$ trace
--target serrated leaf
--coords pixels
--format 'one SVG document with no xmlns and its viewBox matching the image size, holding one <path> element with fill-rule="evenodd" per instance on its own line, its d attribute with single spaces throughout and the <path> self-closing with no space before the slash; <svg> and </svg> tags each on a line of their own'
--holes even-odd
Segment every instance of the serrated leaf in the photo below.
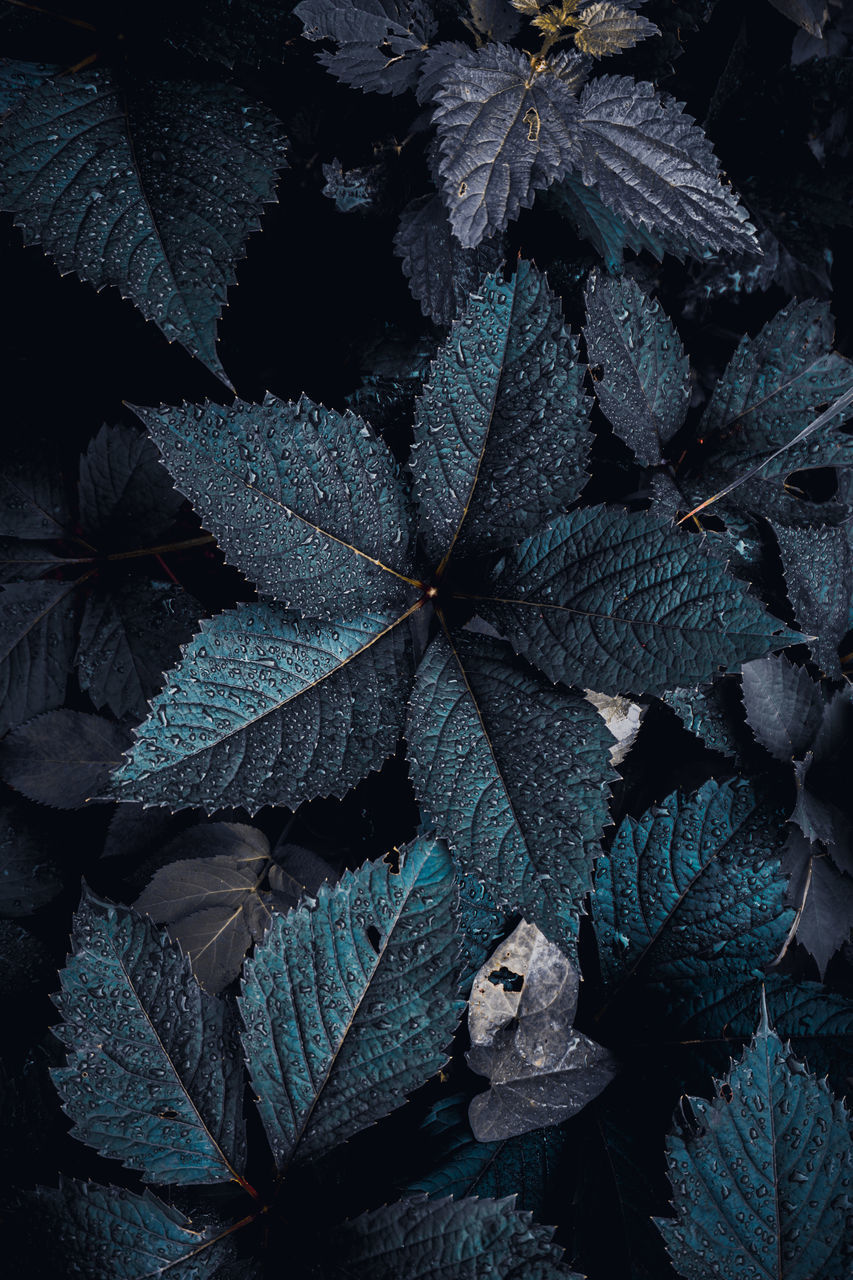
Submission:
<svg viewBox="0 0 853 1280">
<path fill-rule="evenodd" d="M 609 782 L 617 776 L 608 766 L 612 736 L 594 708 L 582 695 L 555 687 L 532 670 L 516 665 L 506 647 L 485 637 L 456 633 L 452 639 L 438 635 L 431 643 L 416 675 L 406 736 L 413 783 L 428 819 L 449 843 L 459 870 L 484 876 L 494 901 L 526 916 L 563 946 L 567 923 L 591 884 L 592 861 L 608 817 Z"/>
<path fill-rule="evenodd" d="M 305 37 L 310 40 L 332 39 L 340 46 L 336 52 L 318 54 L 318 60 L 342 82 L 364 90 L 396 95 L 414 86 L 424 55 L 436 28 L 432 7 L 421 0 L 301 0 L 293 12 L 303 23 Z"/>
<path fill-rule="evenodd" d="M 63 887 L 58 864 L 46 852 L 47 841 L 28 820 L 22 808 L 5 805 L 0 810 L 0 917 L 10 918 L 27 916 L 56 897 Z"/>
<path fill-rule="evenodd" d="M 853 926 L 853 877 L 839 869 L 821 848 L 797 830 L 792 830 L 785 851 L 785 867 L 790 873 L 787 899 L 796 906 L 797 912 L 791 932 L 813 957 L 822 979 L 832 956 L 849 940 Z"/>
<path fill-rule="evenodd" d="M 794 667 L 783 655 L 768 655 L 744 664 L 742 671 L 742 692 L 747 721 L 757 740 L 775 758 L 785 763 L 802 758 L 811 747 L 823 718 L 824 700 L 820 690 L 803 667 Z"/>
<path fill-rule="evenodd" d="M 766 1006 L 754 1040 L 723 1081 L 716 1081 L 713 1101 L 690 1098 L 691 1118 L 666 1141 L 675 1220 L 655 1219 L 679 1274 L 692 1280 L 711 1273 L 744 1275 L 744 1269 L 778 1280 L 840 1280 L 846 1269 L 842 1256 L 849 1215 L 848 1189 L 853 1181 L 853 1163 L 848 1114 L 823 1083 L 810 1076 L 768 1025 Z"/>
<path fill-rule="evenodd" d="M 504 245 L 500 237 L 482 241 L 476 249 L 464 249 L 452 234 L 446 210 L 439 196 L 430 196 L 410 202 L 402 212 L 394 242 L 394 251 L 402 261 L 402 269 L 408 280 L 411 293 L 420 305 L 422 312 L 440 325 L 450 326 L 486 274 L 497 268 L 504 254 Z"/>
<path fill-rule="evenodd" d="M 418 403 L 411 465 L 422 518 L 422 535 L 430 557 L 445 567 L 452 554 L 477 554 L 514 543 L 537 527 L 547 514 L 570 505 L 582 489 L 591 437 L 588 427 L 589 402 L 584 392 L 576 344 L 564 325 L 560 300 L 551 293 L 545 276 L 523 259 L 512 277 L 489 276 L 471 298 L 433 364 L 429 381 Z"/>
<path fill-rule="evenodd" d="M 548 189 L 543 202 L 570 220 L 581 237 L 589 240 L 604 261 L 604 269 L 611 272 L 621 269 L 626 248 L 636 253 L 646 250 L 658 261 L 662 261 L 665 251 L 680 257 L 684 257 L 684 248 L 679 246 L 670 234 L 665 240 L 641 225 L 637 227 L 622 219 L 602 201 L 594 188 L 584 184 L 577 174 L 568 173 Z"/>
<path fill-rule="evenodd" d="M 659 96 L 652 84 L 615 76 L 602 76 L 590 82 L 581 93 L 579 121 L 580 158 L 572 157 L 573 166 L 579 169 L 585 184 L 595 187 L 598 196 L 622 218 L 672 239 L 676 248 L 686 244 L 699 256 L 706 249 L 759 253 L 754 230 L 730 189 L 721 180 L 718 163 L 708 139 L 678 102 Z"/>
<path fill-rule="evenodd" d="M 319 886 L 316 903 L 274 917 L 268 935 L 245 966 L 240 1004 L 245 1026 L 244 1043 L 261 1116 L 279 1171 L 292 1161 L 318 1157 L 394 1110 L 446 1062 L 445 1052 L 464 1006 L 455 997 L 457 974 L 457 934 L 453 911 L 456 893 L 450 858 L 442 843 L 421 837 L 405 849 L 395 874 L 386 861 L 367 862 L 357 873 L 347 872 L 335 887 Z"/>
<path fill-rule="evenodd" d="M 404 600 L 414 534 L 406 495 L 390 453 L 359 418 L 314 405 L 309 399 L 286 403 L 269 396 L 263 404 L 236 403 L 136 410 L 157 444 L 178 487 L 192 500 L 205 526 L 215 534 L 228 558 L 264 593 L 316 617 L 350 616 L 364 609 L 380 610 Z"/>
<path fill-rule="evenodd" d="M 631 48 L 641 41 L 661 33 L 654 23 L 620 4 L 613 3 L 608 0 L 586 5 L 578 17 L 579 28 L 574 37 L 576 47 L 583 52 L 597 58 L 616 53 L 623 49 Z"/>
<path fill-rule="evenodd" d="M 794 914 L 783 905 L 785 884 L 779 860 L 786 832 L 780 812 L 758 799 L 745 779 L 707 783 L 689 798 L 673 794 L 639 818 L 626 817 L 618 829 L 610 849 L 598 862 L 593 909 L 602 973 L 607 987 L 620 988 L 637 974 L 646 982 L 664 982 L 685 1007 L 701 999 L 711 973 L 759 974 L 780 953 Z"/>
<path fill-rule="evenodd" d="M 736 705 L 739 699 L 728 681 L 718 680 L 705 687 L 677 688 L 665 691 L 662 696 L 663 700 L 676 714 L 686 730 L 696 736 L 710 749 L 735 759 L 740 756 L 741 745 L 734 730 L 738 720 Z M 740 720 L 742 724 L 742 707 Z"/>
<path fill-rule="evenodd" d="M 853 549 L 851 545 L 849 524 L 800 528 L 786 527 L 774 522 L 773 529 L 779 546 L 788 594 L 798 624 L 809 636 L 809 647 L 814 660 L 828 677 L 839 680 L 842 675 L 839 646 L 853 619 L 851 604 L 853 597 Z"/>
<path fill-rule="evenodd" d="M 441 145 L 440 174 L 453 231 L 464 247 L 474 248 L 482 239 L 502 230 L 524 208 L 531 207 L 536 190 L 545 188 L 579 162 L 579 108 L 571 86 L 547 66 L 535 72 L 527 55 L 506 45 L 490 44 L 468 51 L 447 66 L 433 95 L 436 105 L 433 117 Z"/>
<path fill-rule="evenodd" d="M 698 683 L 711 677 L 720 667 L 727 669 L 800 638 L 769 616 L 744 583 L 727 572 L 725 565 L 703 542 L 650 515 L 594 506 L 561 516 L 519 546 L 498 569 L 490 595 L 479 600 L 478 610 L 550 678 L 603 693 L 642 694 Z"/>
<path fill-rule="evenodd" d="M 468 24 L 476 31 L 488 37 L 489 40 L 497 42 L 508 42 L 517 35 L 521 27 L 521 20 L 508 0 L 468 0 L 469 19 Z"/>
<path fill-rule="evenodd" d="M 76 809 L 93 800 L 103 798 L 110 774 L 119 763 L 128 743 L 129 734 L 126 728 L 101 716 L 64 709 L 44 713 L 13 730 L 0 744 L 0 776 L 11 786 L 36 802 L 60 809 Z"/>
<path fill-rule="evenodd" d="M 68 495 L 63 475 L 55 470 L 47 470 L 31 459 L 22 462 L 11 460 L 5 465 L 0 480 L 0 535 L 18 539 L 41 540 L 62 539 L 68 535 L 70 522 Z"/>
<path fill-rule="evenodd" d="M 239 1049 L 227 1006 L 202 992 L 179 948 L 136 912 L 104 901 L 85 891 L 73 926 L 71 955 L 61 975 L 62 990 L 55 1000 L 63 1021 L 54 1030 L 68 1050 L 67 1065 L 52 1072 L 66 1114 L 72 1119 L 74 1136 L 141 1173 L 146 1181 L 174 1185 L 243 1181 L 241 1174 L 245 1159 L 245 1136 L 242 1112 L 243 1078 Z"/>
<path fill-rule="evenodd" d="M 586 289 L 587 323 L 584 334 L 590 366 L 601 366 L 601 374 L 594 375 L 596 397 L 617 435 L 631 447 L 641 465 L 653 466 L 661 462 L 662 448 L 683 425 L 690 399 L 689 364 L 675 328 L 656 300 L 646 297 L 631 278 L 606 279 L 593 272 Z"/>
<path fill-rule="evenodd" d="M 140 432 L 122 425 L 112 427 L 104 424 L 80 459 L 78 490 L 80 520 L 86 535 L 101 547 L 132 549 L 145 547 L 171 526 L 183 501 L 161 464 L 152 443 Z"/>
<path fill-rule="evenodd" d="M 74 581 L 43 581 L 6 584 L 0 596 L 0 730 L 4 731 L 40 713 L 52 710 L 63 702 L 73 653 L 75 622 Z"/>
<path fill-rule="evenodd" d="M 394 752 L 402 728 L 412 668 L 410 641 L 404 615 L 374 614 L 335 624 L 302 619 L 277 604 L 261 603 L 239 607 L 202 623 L 200 633 L 184 648 L 182 662 L 168 675 L 165 688 L 152 700 L 150 717 L 138 730 L 129 758 L 113 778 L 121 798 L 150 803 L 215 808 L 239 803 L 253 812 L 266 803 L 295 807 L 304 799 L 342 793 Z"/>
<path fill-rule="evenodd" d="M 97 288 L 115 284 L 172 341 L 177 340 L 227 383 L 216 352 L 216 328 L 245 238 L 256 226 L 264 204 L 273 199 L 277 169 L 284 165 L 284 143 L 275 117 L 233 85 L 184 81 L 143 81 L 124 87 L 111 71 L 69 72 L 34 89 L 5 121 L 0 138 L 3 177 L 0 200 L 14 214 L 27 244 L 41 243 L 63 273 L 73 271 Z"/>
</svg>

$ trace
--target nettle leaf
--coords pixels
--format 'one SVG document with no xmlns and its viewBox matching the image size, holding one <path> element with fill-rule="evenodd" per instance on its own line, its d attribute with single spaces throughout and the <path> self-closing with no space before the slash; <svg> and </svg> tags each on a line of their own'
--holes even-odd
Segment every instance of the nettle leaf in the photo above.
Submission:
<svg viewBox="0 0 853 1280">
<path fill-rule="evenodd" d="M 665 691 L 662 697 L 664 702 L 672 708 L 686 730 L 700 739 L 708 748 L 734 759 L 740 758 L 741 744 L 734 728 L 742 718 L 742 707 L 738 710 L 738 698 L 731 681 L 722 678 L 704 687 L 680 688 Z"/>
<path fill-rule="evenodd" d="M 643 16 L 620 4 L 613 3 L 608 0 L 597 1 L 585 6 L 577 18 L 579 26 L 574 38 L 576 47 L 584 53 L 599 58 L 635 46 L 638 42 L 660 33 L 658 27 Z"/>
<path fill-rule="evenodd" d="M 773 523 L 773 530 L 779 546 L 787 590 L 798 624 L 809 636 L 808 642 L 813 659 L 828 677 L 839 680 L 842 676 L 839 646 L 853 619 L 853 548 L 850 525 L 795 528 Z"/>
<path fill-rule="evenodd" d="M 608 760 L 613 738 L 599 714 L 582 695 L 553 685 L 529 668 L 513 667 L 503 645 L 485 637 L 459 633 L 451 639 L 439 636 L 432 641 L 416 675 L 406 734 L 414 788 L 430 821 L 451 846 L 458 868 L 484 877 L 496 902 L 525 915 L 563 946 L 576 906 L 590 887 L 592 862 L 608 817 L 609 782 L 617 777 Z"/>
<path fill-rule="evenodd" d="M 775 758 L 785 763 L 802 758 L 811 747 L 824 716 L 824 701 L 820 690 L 803 667 L 794 667 L 783 655 L 769 655 L 745 664 L 742 670 L 742 689 L 747 721 L 757 740 Z"/>
<path fill-rule="evenodd" d="M 47 712 L 16 728 L 0 744 L 0 776 L 11 786 L 36 802 L 61 809 L 79 808 L 89 801 L 102 798 L 111 774 L 120 762 L 129 740 L 129 733 L 126 728 L 101 716 L 65 709 Z"/>
<path fill-rule="evenodd" d="M 590 241 L 603 260 L 605 270 L 612 272 L 621 269 L 626 248 L 635 253 L 648 252 L 658 261 L 662 261 L 665 251 L 684 257 L 684 250 L 677 248 L 671 234 L 665 240 L 642 226 L 635 226 L 619 217 L 599 196 L 594 188 L 586 185 L 577 174 L 568 173 L 550 187 L 544 196 L 543 203 L 571 221 L 581 237 Z"/>
<path fill-rule="evenodd" d="M 512 277 L 489 276 L 469 302 L 433 364 L 429 382 L 418 403 L 411 466 L 422 519 L 422 535 L 430 557 L 444 566 L 452 554 L 475 554 L 508 545 L 538 527 L 547 515 L 571 504 L 584 485 L 591 438 L 588 425 L 589 401 L 584 392 L 576 342 L 564 326 L 560 300 L 549 290 L 545 276 L 523 260 Z"/>
<path fill-rule="evenodd" d="M 244 824 L 217 823 L 200 829 L 200 838 L 228 849 L 213 856 L 178 859 L 159 869 L 134 904 L 136 911 L 167 927 L 171 937 L 189 958 L 196 978 L 207 991 L 216 995 L 238 976 L 249 947 L 262 939 L 272 914 L 259 891 L 270 867 L 270 846 L 262 833 Z"/>
<path fill-rule="evenodd" d="M 62 880 L 58 864 L 46 852 L 47 841 L 27 819 L 22 807 L 4 805 L 0 810 L 0 918 L 25 917 L 55 898 L 62 888 Z"/>
<path fill-rule="evenodd" d="M 180 489 L 193 502 L 204 524 L 214 533 L 227 556 L 261 592 L 316 617 L 352 616 L 363 610 L 384 609 L 405 599 L 414 533 L 407 497 L 391 454 L 360 418 L 314 405 L 307 397 L 289 404 L 270 396 L 261 406 L 239 401 L 228 407 L 211 403 L 180 408 L 137 409 Z"/>
<path fill-rule="evenodd" d="M 498 1276 L 503 1280 L 582 1280 L 561 1263 L 562 1249 L 550 1242 L 554 1228 L 536 1224 L 529 1213 L 514 1209 L 514 1196 L 503 1199 L 408 1199 L 362 1214 L 339 1227 L 325 1249 L 330 1261 L 323 1260 L 322 1276 L 342 1280 L 398 1280 L 403 1274 L 410 1280 L 430 1280 L 439 1275 L 447 1280 L 483 1280 Z"/>
<path fill-rule="evenodd" d="M 150 718 L 139 728 L 128 760 L 113 777 L 122 798 L 158 804 L 207 807 L 242 804 L 253 813 L 266 802 L 291 807 L 320 794 L 341 795 L 394 752 L 402 729 L 412 673 L 411 641 L 403 614 L 366 614 L 349 622 L 329 623 L 304 619 L 274 603 L 262 603 L 240 606 L 201 624 L 201 632 L 184 648 L 182 662 L 169 674 L 165 688 L 152 700 Z"/>
<path fill-rule="evenodd" d="M 402 852 L 397 873 L 385 861 L 367 862 L 358 872 L 347 872 L 336 887 L 320 886 L 315 903 L 275 917 L 266 938 L 246 964 L 239 1003 L 245 1024 L 244 1043 L 260 1113 L 279 1171 L 292 1161 L 318 1157 L 390 1113 L 442 1066 L 463 1006 L 455 997 L 458 941 L 453 910 L 456 892 L 451 860 L 442 843 L 421 837 Z M 332 985 L 322 978 L 330 971 L 338 976 Z"/>
<path fill-rule="evenodd" d="M 521 27 L 521 19 L 508 0 L 468 0 L 469 19 L 464 21 L 476 31 L 488 37 L 490 41 L 503 42 L 511 40 L 517 35 Z"/>
<path fill-rule="evenodd" d="M 659 96 L 652 84 L 615 76 L 602 76 L 590 82 L 581 93 L 579 118 L 576 125 L 581 157 L 574 153 L 571 160 L 587 185 L 594 186 L 600 198 L 625 220 L 671 238 L 676 251 L 685 244 L 697 255 L 708 249 L 760 253 L 753 228 L 731 190 L 721 180 L 718 163 L 708 139 L 678 102 Z"/>
<path fill-rule="evenodd" d="M 172 341 L 177 340 L 227 383 L 216 352 L 216 327 L 246 237 L 257 226 L 262 207 L 273 199 L 277 170 L 284 166 L 284 141 L 274 116 L 235 86 L 185 81 L 121 83 L 111 71 L 69 72 L 32 90 L 0 129 L 0 157 L 3 173 L 0 202 L 15 215 L 27 244 L 41 243 L 63 273 L 73 271 L 97 288 L 115 284 Z"/>
<path fill-rule="evenodd" d="M 797 908 L 794 924 L 797 940 L 811 954 L 817 965 L 821 978 L 834 954 L 848 941 L 853 927 L 853 876 L 846 874 L 828 854 L 820 843 L 814 842 L 796 828 L 791 831 L 785 850 L 784 866 L 789 873 L 788 898 Z"/>
<path fill-rule="evenodd" d="M 436 103 L 434 114 L 441 150 L 439 172 L 454 234 L 465 247 L 472 248 L 507 225 L 524 208 L 532 206 L 535 191 L 547 187 L 571 166 L 580 164 L 579 109 L 573 86 L 547 65 L 534 71 L 529 56 L 506 45 L 490 44 L 467 51 L 444 68 L 438 87 L 432 95 Z"/>
<path fill-rule="evenodd" d="M 713 1101 L 691 1097 L 681 1128 L 666 1139 L 675 1220 L 655 1219 L 679 1274 L 692 1279 L 710 1274 L 744 1274 L 744 1269 L 779 1280 L 841 1280 L 846 1268 L 842 1257 L 848 1226 L 848 1190 L 853 1182 L 853 1160 L 848 1115 L 842 1103 L 835 1101 L 825 1083 L 811 1077 L 769 1025 L 765 1005 L 757 1033 L 741 1059 L 722 1081 L 716 1081 Z"/>
<path fill-rule="evenodd" d="M 452 232 L 447 213 L 440 197 L 436 195 L 412 201 L 402 212 L 394 242 L 394 251 L 402 260 L 402 269 L 408 280 L 411 292 L 420 305 L 422 312 L 440 325 L 449 326 L 468 301 L 469 294 L 475 292 L 484 275 L 495 270 L 504 255 L 504 245 L 501 237 L 482 241 L 475 250 L 463 248 Z"/>
<path fill-rule="evenodd" d="M 55 999 L 63 1020 L 54 1030 L 68 1049 L 67 1065 L 51 1073 L 76 1137 L 155 1183 L 178 1185 L 235 1181 L 244 1186 L 245 1137 L 242 1113 L 243 1079 L 239 1047 L 227 1007 L 200 989 L 180 949 L 134 911 L 104 901 L 85 890 L 74 924 L 71 956 L 61 974 L 62 991 Z"/>
<path fill-rule="evenodd" d="M 0 535 L 19 539 L 41 540 L 62 539 L 68 535 L 71 522 L 68 490 L 62 473 L 53 470 L 48 471 L 30 459 L 21 462 L 10 459 L 0 476 Z"/>
<path fill-rule="evenodd" d="M 732 669 L 746 660 L 798 640 L 797 634 L 785 631 L 704 543 L 680 531 L 667 520 L 594 506 L 558 517 L 508 555 L 496 573 L 492 597 L 479 602 L 480 612 L 550 678 L 605 693 L 660 693 L 666 688 L 696 684 L 711 677 L 719 668 Z"/>
<path fill-rule="evenodd" d="M 689 364 L 675 328 L 656 300 L 646 298 L 631 277 L 606 279 L 593 272 L 586 289 L 587 323 L 584 334 L 590 366 L 601 366 L 601 373 L 594 375 L 596 397 L 617 435 L 629 445 L 642 465 L 656 465 L 661 461 L 662 449 L 684 423 L 690 399 Z"/>
<path fill-rule="evenodd" d="M 75 626 L 74 582 L 50 580 L 42 582 L 22 582 L 5 585 L 0 596 L 0 731 L 4 731 L 40 713 L 50 711 L 63 703 L 73 654 Z"/>
<path fill-rule="evenodd" d="M 436 24 L 431 5 L 422 0 L 302 0 L 292 12 L 303 22 L 305 37 L 310 40 L 331 39 L 340 46 L 335 53 L 319 53 L 318 60 L 342 82 L 364 90 L 396 95 L 415 85 L 425 51 L 436 29 Z"/>
<path fill-rule="evenodd" d="M 145 547 L 172 525 L 182 502 L 169 477 L 160 463 L 155 448 L 146 436 L 125 426 L 109 426 L 104 424 L 92 440 L 80 460 L 78 488 L 78 498 L 80 522 L 86 535 L 99 546 L 133 549 Z"/>
<path fill-rule="evenodd" d="M 609 852 L 598 860 L 593 910 L 602 974 L 608 987 L 619 988 L 636 975 L 646 982 L 664 982 L 685 1007 L 702 999 L 711 973 L 759 974 L 780 952 L 795 914 L 784 906 L 784 879 L 779 860 L 786 832 L 781 813 L 757 797 L 745 779 L 707 783 L 691 797 L 672 795 L 638 819 L 627 817 L 618 828 Z"/>
</svg>

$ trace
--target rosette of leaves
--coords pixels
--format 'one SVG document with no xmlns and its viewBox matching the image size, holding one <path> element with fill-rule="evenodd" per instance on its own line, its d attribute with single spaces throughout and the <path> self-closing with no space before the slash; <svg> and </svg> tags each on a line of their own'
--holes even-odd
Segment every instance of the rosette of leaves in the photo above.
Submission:
<svg viewBox="0 0 853 1280">
<path fill-rule="evenodd" d="M 341 795 L 407 740 L 412 781 L 427 818 L 450 843 L 459 871 L 484 877 L 497 902 L 570 943 L 576 906 L 590 886 L 591 863 L 607 818 L 610 732 L 581 689 L 639 694 L 695 683 L 793 639 L 702 541 L 649 514 L 579 505 L 590 439 L 583 369 L 544 276 L 523 261 L 513 277 L 488 276 L 441 348 L 417 407 L 409 481 L 365 422 L 306 401 L 138 410 L 172 474 L 228 556 L 257 587 L 261 598 L 206 622 L 168 678 L 115 781 L 118 797 L 171 807 L 280 804 L 293 807 L 317 795 Z"/>
</svg>

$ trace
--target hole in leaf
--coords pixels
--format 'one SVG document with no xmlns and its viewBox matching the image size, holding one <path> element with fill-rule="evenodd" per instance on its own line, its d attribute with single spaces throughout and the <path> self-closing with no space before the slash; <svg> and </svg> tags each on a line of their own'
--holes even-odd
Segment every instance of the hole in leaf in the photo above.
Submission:
<svg viewBox="0 0 853 1280">
<path fill-rule="evenodd" d="M 720 1096 L 728 1103 L 732 1102 L 733 1094 L 731 1086 L 727 1083 L 723 1083 L 720 1089 Z"/>
<path fill-rule="evenodd" d="M 378 954 L 381 935 L 378 929 L 373 925 L 368 925 L 366 931 L 368 940 L 374 951 Z"/>
<path fill-rule="evenodd" d="M 158 1118 L 165 1120 L 173 1120 L 178 1118 L 178 1113 L 173 1109 L 167 1107 L 157 1112 Z"/>
<path fill-rule="evenodd" d="M 500 967 L 489 974 L 489 981 L 493 984 L 502 986 L 505 991 L 514 992 L 520 992 L 524 983 L 524 977 L 512 971 L 505 966 Z"/>
</svg>

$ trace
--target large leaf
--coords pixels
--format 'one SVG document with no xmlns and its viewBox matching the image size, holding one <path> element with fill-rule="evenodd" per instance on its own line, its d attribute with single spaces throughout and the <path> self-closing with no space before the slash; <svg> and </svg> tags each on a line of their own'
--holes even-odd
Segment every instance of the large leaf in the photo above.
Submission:
<svg viewBox="0 0 853 1280">
<path fill-rule="evenodd" d="M 216 327 L 246 236 L 256 227 L 263 205 L 273 199 L 276 170 L 284 164 L 284 144 L 275 117 L 233 85 L 180 81 L 123 83 L 111 71 L 69 72 L 32 90 L 0 129 L 0 161 L 3 173 L 0 197 L 4 208 L 13 212 L 28 244 L 41 243 L 63 273 L 72 271 L 98 288 L 115 284 L 172 341 L 177 340 L 227 382 L 216 352 Z"/>
<path fill-rule="evenodd" d="M 405 494 L 391 454 L 360 419 L 321 407 L 304 398 L 297 403 L 285 403 L 269 395 L 260 406 L 238 401 L 228 407 L 208 402 L 205 406 L 137 410 L 162 453 L 176 484 L 193 502 L 205 526 L 214 533 L 229 559 L 265 594 L 317 617 L 349 617 L 365 609 L 382 609 L 403 599 L 407 583 L 401 576 L 409 569 L 413 532 Z"/>
<path fill-rule="evenodd" d="M 0 594 L 0 731 L 4 731 L 38 714 L 59 707 L 64 700 L 74 643 L 74 582 L 43 581 L 8 584 Z"/>
<path fill-rule="evenodd" d="M 432 366 L 430 380 L 418 404 L 412 465 L 427 551 L 443 568 L 452 553 L 473 554 L 514 543 L 537 527 L 548 514 L 567 507 L 578 495 L 586 479 L 585 466 L 591 439 L 588 429 L 589 403 L 582 387 L 582 369 L 576 358 L 576 344 L 564 327 L 560 300 L 550 292 L 545 276 L 523 260 L 512 277 L 489 276 L 471 298 Z"/>
<path fill-rule="evenodd" d="M 73 1134 L 104 1155 L 120 1159 L 126 1167 L 139 1170 L 147 1181 L 177 1185 L 242 1181 L 245 1141 L 242 1113 L 242 1065 L 227 1006 L 204 993 L 191 974 L 188 960 L 151 923 L 131 910 L 102 901 L 86 891 L 73 924 L 72 953 L 61 975 L 62 989 L 56 1000 L 63 1022 L 54 1030 L 68 1049 L 67 1065 L 52 1073 L 65 1110 L 74 1123 Z"/>
<path fill-rule="evenodd" d="M 690 1098 L 691 1117 L 666 1141 L 675 1220 L 656 1219 L 678 1273 L 691 1280 L 712 1274 L 733 1275 L 755 1274 L 773 1280 L 840 1280 L 849 1273 L 842 1256 L 849 1226 L 848 1193 L 853 1181 L 853 1157 L 847 1112 L 823 1083 L 809 1074 L 769 1026 L 765 1006 L 757 1033 L 741 1059 L 715 1088 L 714 1099 Z"/>
<path fill-rule="evenodd" d="M 459 869 L 483 875 L 495 900 L 538 924 L 555 941 L 564 946 L 566 922 L 590 887 L 592 861 L 608 816 L 609 781 L 617 776 L 610 768 L 609 752 L 614 740 L 594 707 L 581 695 L 553 685 L 534 671 L 512 662 L 504 646 L 485 637 L 459 633 L 451 640 L 439 635 L 432 642 L 417 672 L 406 735 L 415 790 L 430 820 L 450 844 Z"/>
<path fill-rule="evenodd" d="M 842 674 L 838 648 L 852 621 L 851 608 L 853 601 L 853 548 L 850 525 L 795 528 L 774 523 L 773 527 L 779 546 L 788 594 L 798 624 L 809 636 L 809 647 L 814 659 L 829 678 L 840 679 Z"/>
<path fill-rule="evenodd" d="M 515 648 L 552 679 L 607 693 L 659 693 L 667 688 L 694 685 L 711 677 L 720 667 L 731 670 L 745 661 L 798 639 L 767 614 L 743 582 L 729 575 L 724 564 L 701 541 L 650 515 L 593 506 L 557 518 L 510 554 L 497 573 L 491 595 L 480 602 L 480 611 L 510 639 Z"/>
<path fill-rule="evenodd" d="M 435 22 L 431 6 L 424 0 L 302 0 L 293 11 L 304 24 L 304 35 L 311 40 L 331 39 L 340 46 L 335 53 L 319 53 L 318 60 L 341 81 L 360 89 L 396 95 L 414 86 L 424 55 L 435 29 Z"/>
<path fill-rule="evenodd" d="M 367 615 L 345 624 L 304 621 L 280 605 L 263 603 L 241 606 L 202 623 L 201 632 L 184 648 L 182 662 L 169 674 L 164 690 L 153 699 L 148 720 L 140 727 L 128 761 L 114 776 L 121 798 L 169 805 L 217 807 L 240 804 L 254 812 L 264 803 L 296 805 L 319 794 L 340 795 L 394 752 L 402 728 L 412 664 L 408 626 L 396 613 Z"/>
<path fill-rule="evenodd" d="M 440 175 L 454 233 L 465 247 L 474 247 L 484 238 L 506 228 L 522 209 L 531 207 L 536 190 L 547 187 L 571 166 L 580 164 L 578 103 L 571 82 L 556 74 L 557 66 L 546 63 L 542 69 L 533 70 L 529 56 L 506 45 L 488 44 L 465 53 L 444 69 L 435 97 L 434 119 L 441 145 Z"/>
<path fill-rule="evenodd" d="M 411 292 L 419 303 L 424 314 L 440 325 L 450 325 L 487 273 L 495 270 L 503 256 L 504 246 L 500 237 L 481 242 L 476 249 L 464 249 L 452 234 L 449 220 L 440 196 L 434 195 L 410 203 L 402 212 L 394 243 L 394 251 L 402 260 L 403 271 L 408 279 Z"/>
<path fill-rule="evenodd" d="M 456 891 L 449 854 L 441 843 L 422 837 L 402 852 L 397 873 L 383 860 L 365 864 L 357 873 L 347 872 L 336 887 L 320 886 L 315 903 L 275 917 L 265 940 L 245 966 L 240 1006 L 246 1027 L 244 1041 L 260 1113 L 278 1167 L 323 1154 L 402 1105 L 407 1096 L 441 1068 L 463 1006 L 454 998 L 457 978 L 457 935 L 453 909 Z"/>
<path fill-rule="evenodd" d="M 652 84 L 616 76 L 602 76 L 590 82 L 581 93 L 578 127 L 581 155 L 572 154 L 572 166 L 579 169 L 584 182 L 594 187 L 601 199 L 625 220 L 671 237 L 677 250 L 686 243 L 699 255 L 706 249 L 759 252 L 753 228 L 731 190 L 724 184 L 709 140 L 677 101 L 660 97 Z"/>
</svg>

